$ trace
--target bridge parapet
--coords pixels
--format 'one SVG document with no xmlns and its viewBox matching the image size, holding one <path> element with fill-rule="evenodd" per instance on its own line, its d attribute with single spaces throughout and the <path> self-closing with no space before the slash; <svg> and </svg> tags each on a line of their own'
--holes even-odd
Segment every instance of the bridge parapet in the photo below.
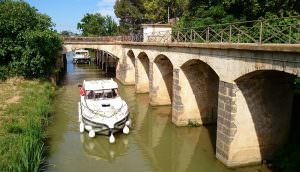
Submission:
<svg viewBox="0 0 300 172">
<path fill-rule="evenodd" d="M 195 28 L 174 28 L 171 30 L 155 32 L 146 33 L 134 34 L 127 36 L 116 36 L 94 37 L 64 37 L 65 42 L 127 42 L 133 42 L 178 43 L 186 42 L 199 43 L 237 43 L 274 44 L 300 44 L 300 16 L 296 16 L 292 17 L 282 18 L 263 20 L 260 20 L 230 23 L 224 24 L 211 25 Z"/>
</svg>

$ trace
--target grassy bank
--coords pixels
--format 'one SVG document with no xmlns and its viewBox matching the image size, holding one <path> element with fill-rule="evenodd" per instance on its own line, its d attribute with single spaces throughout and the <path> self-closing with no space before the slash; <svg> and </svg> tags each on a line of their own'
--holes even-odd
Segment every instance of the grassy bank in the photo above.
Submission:
<svg viewBox="0 0 300 172">
<path fill-rule="evenodd" d="M 0 83 L 0 93 L 1 97 L 0 102 L 0 171 L 26 171 L 30 172 L 39 171 L 44 161 L 43 157 L 44 149 L 44 141 L 45 137 L 44 132 L 44 128 L 48 123 L 48 118 L 54 93 L 54 87 L 49 82 L 36 80 L 30 81 L 18 78 L 14 78 Z"/>
</svg>

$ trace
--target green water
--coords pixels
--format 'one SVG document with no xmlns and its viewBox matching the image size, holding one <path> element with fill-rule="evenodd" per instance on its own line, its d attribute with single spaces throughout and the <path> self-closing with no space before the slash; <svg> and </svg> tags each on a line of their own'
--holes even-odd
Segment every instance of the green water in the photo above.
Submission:
<svg viewBox="0 0 300 172">
<path fill-rule="evenodd" d="M 119 83 L 119 91 L 121 96 L 125 99 L 128 104 L 133 122 L 133 128 L 129 135 L 116 135 L 116 144 L 108 144 L 108 137 L 104 136 L 97 136 L 92 139 L 88 137 L 88 133 L 80 134 L 79 129 L 77 106 L 79 99 L 79 88 L 76 86 L 84 80 L 105 78 L 104 73 L 92 65 L 79 65 L 73 66 L 69 59 L 68 64 L 68 70 L 57 93 L 54 105 L 54 113 L 52 117 L 52 121 L 47 131 L 49 138 L 49 155 L 47 161 L 49 164 L 47 171 L 75 172 L 80 171 L 87 172 L 91 171 L 132 172 L 154 171 L 169 172 L 196 171 L 199 172 L 229 172 L 234 171 L 251 172 L 270 171 L 263 166 L 255 166 L 243 168 L 231 169 L 227 168 L 215 158 L 215 152 L 216 126 L 200 127 L 195 128 L 177 127 L 171 123 L 171 106 L 153 107 L 149 106 L 149 99 L 148 94 L 135 94 L 135 90 L 134 86 L 124 86 Z"/>
</svg>

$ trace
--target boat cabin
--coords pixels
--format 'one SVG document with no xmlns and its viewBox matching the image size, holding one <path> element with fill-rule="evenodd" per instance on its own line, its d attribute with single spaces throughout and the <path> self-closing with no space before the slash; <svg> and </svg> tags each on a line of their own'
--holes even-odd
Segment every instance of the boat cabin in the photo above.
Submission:
<svg viewBox="0 0 300 172">
<path fill-rule="evenodd" d="M 83 86 L 83 87 L 85 94 L 85 98 L 88 99 L 108 99 L 115 98 L 119 96 L 118 91 L 118 86 L 116 82 L 112 80 L 96 80 L 98 81 L 92 80 L 94 81 L 84 81 Z"/>
</svg>

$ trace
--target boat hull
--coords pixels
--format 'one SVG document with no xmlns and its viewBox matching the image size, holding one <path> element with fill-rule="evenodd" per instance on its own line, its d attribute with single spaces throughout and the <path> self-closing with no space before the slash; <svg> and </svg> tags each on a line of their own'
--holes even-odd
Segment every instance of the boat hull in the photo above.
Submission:
<svg viewBox="0 0 300 172">
<path fill-rule="evenodd" d="M 122 131 L 122 130 L 125 126 L 126 121 L 130 120 L 129 117 L 129 113 L 125 118 L 115 123 L 114 128 L 110 128 L 104 123 L 98 123 L 94 121 L 88 119 L 83 116 L 82 117 L 82 121 L 80 121 L 84 124 L 86 132 L 87 131 L 94 130 L 96 134 L 103 135 L 107 135 L 107 136 L 117 132 Z"/>
</svg>

